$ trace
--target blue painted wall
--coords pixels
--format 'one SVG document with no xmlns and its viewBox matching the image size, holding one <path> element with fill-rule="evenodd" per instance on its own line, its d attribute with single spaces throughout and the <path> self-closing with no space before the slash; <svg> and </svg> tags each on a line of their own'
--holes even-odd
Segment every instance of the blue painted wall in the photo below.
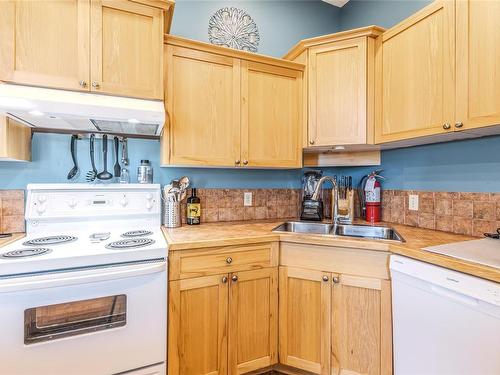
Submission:
<svg viewBox="0 0 500 375">
<path fill-rule="evenodd" d="M 207 42 L 208 22 L 212 14 L 221 7 L 233 6 L 244 9 L 253 17 L 259 27 L 260 37 L 259 53 L 280 57 L 299 40 L 313 36 L 336 32 L 339 28 L 339 16 L 340 10 L 319 0 L 295 1 L 199 1 L 177 0 L 171 33 Z M 132 181 L 136 180 L 136 169 L 141 159 L 150 159 L 153 165 L 155 174 L 154 182 L 167 183 L 173 178 L 185 175 L 190 176 L 195 186 L 201 187 L 256 188 L 284 188 L 300 186 L 301 170 L 260 170 L 189 168 L 159 168 L 160 145 L 158 141 L 130 139 L 129 144 Z M 33 141 L 33 163 L 23 163 L 0 162 L 0 189 L 15 188 L 25 188 L 27 183 L 67 182 L 66 176 L 71 167 L 69 149 L 70 135 L 35 134 Z M 78 161 L 84 171 L 77 182 L 84 182 L 85 173 L 90 167 L 88 152 L 88 140 L 78 141 Z M 99 159 L 98 166 L 102 165 Z"/>
<path fill-rule="evenodd" d="M 390 27 L 426 5 L 431 1 L 402 1 L 352 0 L 340 10 L 319 1 L 194 1 L 178 0 L 176 7 L 172 33 L 195 39 L 206 40 L 208 20 L 213 12 L 223 6 L 236 6 L 246 9 L 255 19 L 261 31 L 261 46 L 258 52 L 280 56 L 299 40 L 306 37 L 374 24 Z M 385 188 L 445 191 L 470 191 L 485 192 L 500 191 L 500 136 L 416 147 L 382 152 L 382 168 L 386 177 Z M 155 171 L 155 182 L 168 183 L 172 178 L 187 174 L 197 187 L 255 188 L 260 187 L 299 187 L 302 170 L 258 170 L 179 168 L 159 168 L 159 141 L 130 140 L 131 178 L 136 179 L 136 169 L 140 159 L 148 158 L 152 161 Z M 0 162 L 0 188 L 24 188 L 28 182 L 66 182 L 65 177 L 71 166 L 69 151 L 69 136 L 36 134 L 33 141 L 33 163 Z M 330 169 L 325 172 L 329 174 L 341 173 L 354 175 L 356 180 L 374 168 L 356 168 Z M 79 141 L 79 161 L 84 170 L 89 169 L 88 154 L 88 140 Z"/>
<path fill-rule="evenodd" d="M 387 181 L 383 184 L 384 188 L 441 191 L 500 192 L 500 136 L 453 142 L 386 151 L 382 151 L 382 161 L 383 175 L 387 177 Z M 382 1 L 378 0 L 351 0 L 340 10 L 340 21 L 341 31 L 374 24 L 388 28 L 393 26 L 430 3 L 429 0 Z M 349 168 L 346 173 L 364 174 L 372 168 Z"/>
</svg>

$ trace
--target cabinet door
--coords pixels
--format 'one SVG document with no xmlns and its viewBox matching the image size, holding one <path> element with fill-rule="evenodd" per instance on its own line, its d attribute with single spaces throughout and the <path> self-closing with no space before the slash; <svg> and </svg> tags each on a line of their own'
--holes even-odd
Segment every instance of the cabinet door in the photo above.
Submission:
<svg viewBox="0 0 500 375">
<path fill-rule="evenodd" d="M 91 90 L 97 92 L 134 97 L 154 99 L 163 99 L 163 84 L 162 80 L 163 58 L 163 15 L 162 10 L 130 1 L 100 0 L 91 0 Z"/>
<path fill-rule="evenodd" d="M 326 146 L 350 144 L 365 144 L 367 140 L 367 55 L 368 43 L 367 38 L 356 38 L 349 40 L 311 48 L 309 52 L 310 67 L 309 74 L 309 146 Z M 373 40 L 370 39 L 370 43 L 373 49 Z M 371 61 L 373 65 L 373 55 L 372 53 Z"/>
<path fill-rule="evenodd" d="M 31 161 L 31 128 L 7 117 L 1 114 L 0 119 L 0 161 Z"/>
<path fill-rule="evenodd" d="M 345 275 L 339 275 L 335 280 L 333 289 L 332 337 L 332 375 L 350 374 L 377 375 L 381 374 L 388 375 L 392 374 L 392 342 L 390 281 Z"/>
<path fill-rule="evenodd" d="M 279 300 L 279 331 L 280 338 L 279 345 L 280 363 L 318 374 L 325 375 L 330 374 L 330 335 L 331 293 L 330 274 L 319 271 L 287 267 L 280 267 L 279 282 L 280 287 Z"/>
<path fill-rule="evenodd" d="M 88 90 L 90 57 L 89 50 L 89 8 L 90 0 L 2 0 L 0 4 L 0 13 L 2 18 L 0 24 L 0 80 L 20 84 L 75 90 Z"/>
<path fill-rule="evenodd" d="M 166 50 L 166 100 L 168 120 L 162 141 L 162 164 L 212 166 L 236 166 L 240 158 L 240 59 L 179 47 L 167 45 Z"/>
<path fill-rule="evenodd" d="M 294 70 L 254 62 L 242 61 L 241 82 L 242 99 L 241 120 L 242 133 L 241 137 L 243 166 L 254 167 L 267 167 L 300 168 L 302 164 L 302 143 L 301 139 L 302 127 L 302 72 Z"/>
<path fill-rule="evenodd" d="M 230 285 L 229 304 L 230 308 L 229 321 L 229 373 L 233 375 L 245 373 L 270 366 L 277 363 L 278 331 L 278 268 L 267 268 L 258 270 L 240 272 L 230 275 Z"/>
<path fill-rule="evenodd" d="M 227 329 L 228 307 L 228 287 L 227 274 L 204 277 L 169 282 L 169 296 L 168 369 L 169 375 L 220 375 L 227 374 Z"/>
<path fill-rule="evenodd" d="M 456 38 L 457 42 L 456 55 L 457 72 L 456 105 L 456 120 L 455 129 L 460 130 L 500 124 L 500 75 L 498 71 L 498 66 L 500 59 L 500 1 L 481 1 L 463 0 L 456 3 L 457 11 Z"/>
<path fill-rule="evenodd" d="M 454 39 L 455 1 L 438 0 L 393 28 L 386 31 L 377 40 L 376 65 L 376 108 L 378 112 L 376 117 L 375 142 L 380 143 L 431 135 L 453 130 L 455 89 L 454 76 Z"/>
</svg>

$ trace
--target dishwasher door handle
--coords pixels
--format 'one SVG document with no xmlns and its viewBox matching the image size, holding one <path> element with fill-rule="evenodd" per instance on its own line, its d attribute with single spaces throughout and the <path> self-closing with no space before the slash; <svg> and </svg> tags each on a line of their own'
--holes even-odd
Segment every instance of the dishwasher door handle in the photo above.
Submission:
<svg viewBox="0 0 500 375">
<path fill-rule="evenodd" d="M 473 306 L 477 306 L 479 303 L 477 299 L 446 288 L 434 285 L 431 285 L 430 289 L 434 293 L 447 298 L 466 305 Z"/>
</svg>

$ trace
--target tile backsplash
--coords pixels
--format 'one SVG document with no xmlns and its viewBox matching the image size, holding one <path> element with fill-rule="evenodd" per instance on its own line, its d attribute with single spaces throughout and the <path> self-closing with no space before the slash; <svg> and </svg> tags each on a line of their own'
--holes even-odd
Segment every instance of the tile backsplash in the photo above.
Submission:
<svg viewBox="0 0 500 375">
<path fill-rule="evenodd" d="M 217 222 L 258 220 L 269 219 L 285 219 L 296 218 L 300 216 L 301 198 L 301 189 L 197 189 L 197 195 L 200 199 L 202 208 L 201 213 L 201 223 Z M 244 206 L 244 192 L 252 192 L 252 206 Z M 185 223 L 186 201 L 182 202 L 182 211 L 183 223 Z M 328 190 L 324 190 L 324 195 L 325 206 L 329 206 Z M 191 195 L 190 189 L 187 196 Z"/>
<path fill-rule="evenodd" d="M 500 193 L 440 192 L 434 192 L 403 190 L 384 190 L 382 194 L 382 220 L 384 221 L 437 230 L 480 237 L 486 232 L 495 232 L 500 225 Z M 418 195 L 419 206 L 417 211 L 409 210 L 409 194 Z"/>
<path fill-rule="evenodd" d="M 384 222 L 394 223 L 480 237 L 485 232 L 495 232 L 500 225 L 500 193 L 433 192 L 406 190 L 382 190 L 382 218 Z M 197 194 L 201 201 L 202 208 L 201 221 L 206 223 L 215 222 L 299 218 L 301 206 L 301 189 L 197 189 Z M 417 211 L 409 210 L 409 194 L 419 195 L 419 206 Z M 330 189 L 324 189 L 323 194 L 326 216 L 330 211 Z M 244 192 L 252 192 L 252 206 L 244 207 Z M 183 223 L 185 223 L 186 204 L 184 200 L 182 204 Z M 357 194 L 355 201 L 357 206 Z M 190 190 L 188 196 L 192 195 Z"/>
<path fill-rule="evenodd" d="M 0 233 L 19 233 L 25 231 L 24 210 L 25 205 L 24 194 L 24 190 L 0 190 Z"/>
</svg>

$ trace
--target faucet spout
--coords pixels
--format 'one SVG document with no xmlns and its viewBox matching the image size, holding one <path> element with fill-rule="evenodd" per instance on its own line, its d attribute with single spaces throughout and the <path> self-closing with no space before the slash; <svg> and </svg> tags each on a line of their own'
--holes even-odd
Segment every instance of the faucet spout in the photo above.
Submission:
<svg viewBox="0 0 500 375">
<path fill-rule="evenodd" d="M 335 179 L 329 176 L 321 177 L 311 198 L 313 200 L 318 201 L 321 191 L 322 186 L 326 181 L 330 181 L 333 187 L 332 192 L 332 202 L 331 206 L 332 208 L 331 217 L 334 224 L 337 222 L 338 202 L 338 185 Z"/>
</svg>

